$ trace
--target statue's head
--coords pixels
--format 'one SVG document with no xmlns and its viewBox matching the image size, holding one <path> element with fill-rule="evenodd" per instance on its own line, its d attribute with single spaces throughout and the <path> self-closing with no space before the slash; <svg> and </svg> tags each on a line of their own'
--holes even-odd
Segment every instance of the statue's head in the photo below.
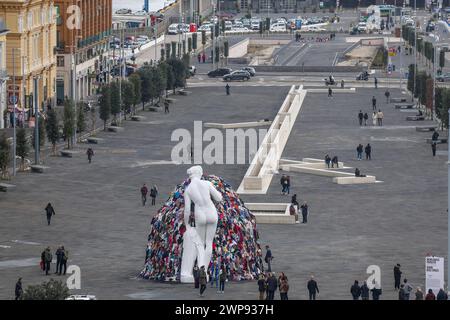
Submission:
<svg viewBox="0 0 450 320">
<path fill-rule="evenodd" d="M 201 178 L 203 174 L 203 170 L 201 166 L 193 166 L 187 170 L 187 173 L 191 179 L 194 178 Z"/>
</svg>

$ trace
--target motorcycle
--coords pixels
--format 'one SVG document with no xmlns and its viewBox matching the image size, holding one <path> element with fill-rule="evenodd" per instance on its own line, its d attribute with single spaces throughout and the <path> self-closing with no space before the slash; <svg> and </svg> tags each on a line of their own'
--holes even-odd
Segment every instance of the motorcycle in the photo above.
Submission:
<svg viewBox="0 0 450 320">
<path fill-rule="evenodd" d="M 367 72 L 363 72 L 357 76 L 356 79 L 357 80 L 359 80 L 368 81 L 369 77 L 369 74 Z"/>
</svg>

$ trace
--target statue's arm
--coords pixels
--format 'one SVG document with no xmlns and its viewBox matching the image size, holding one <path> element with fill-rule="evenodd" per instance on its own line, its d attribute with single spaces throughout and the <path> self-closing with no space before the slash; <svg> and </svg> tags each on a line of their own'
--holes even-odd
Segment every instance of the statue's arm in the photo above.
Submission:
<svg viewBox="0 0 450 320">
<path fill-rule="evenodd" d="M 218 191 L 216 189 L 212 183 L 209 184 L 210 193 L 212 197 L 215 201 L 220 202 L 223 200 L 222 194 Z"/>
<path fill-rule="evenodd" d="M 189 219 L 191 212 L 191 200 L 187 192 L 185 192 L 184 195 L 184 222 L 186 227 L 189 227 Z"/>
</svg>

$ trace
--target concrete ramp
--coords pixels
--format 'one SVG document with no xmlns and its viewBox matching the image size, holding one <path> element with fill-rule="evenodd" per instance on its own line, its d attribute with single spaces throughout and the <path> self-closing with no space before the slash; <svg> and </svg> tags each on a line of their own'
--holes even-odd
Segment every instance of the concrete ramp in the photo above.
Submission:
<svg viewBox="0 0 450 320">
<path fill-rule="evenodd" d="M 295 217 L 296 216 L 290 215 L 290 204 L 286 203 L 246 203 L 245 205 L 252 213 L 255 217 L 258 224 L 296 224 Z"/>
</svg>

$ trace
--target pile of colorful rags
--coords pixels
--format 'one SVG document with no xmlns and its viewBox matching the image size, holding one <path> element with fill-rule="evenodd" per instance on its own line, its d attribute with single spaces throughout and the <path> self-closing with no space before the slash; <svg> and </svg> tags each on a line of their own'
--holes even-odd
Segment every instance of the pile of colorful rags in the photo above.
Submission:
<svg viewBox="0 0 450 320">
<path fill-rule="evenodd" d="M 247 208 L 232 187 L 220 177 L 209 175 L 201 179 L 211 181 L 216 188 L 223 195 L 223 202 L 216 204 L 219 216 L 216 235 L 213 244 L 213 252 L 211 264 L 217 261 L 220 266 L 225 265 L 230 280 L 248 280 L 257 279 L 259 274 L 263 272 L 262 252 L 258 241 L 259 235 L 256 226 L 255 218 Z M 189 179 L 176 187 L 164 205 L 152 219 L 151 226 L 146 253 L 145 266 L 140 274 L 142 278 L 163 281 L 179 281 L 180 277 L 183 242 L 183 234 L 186 229 L 184 223 L 184 190 L 191 183 Z"/>
</svg>

